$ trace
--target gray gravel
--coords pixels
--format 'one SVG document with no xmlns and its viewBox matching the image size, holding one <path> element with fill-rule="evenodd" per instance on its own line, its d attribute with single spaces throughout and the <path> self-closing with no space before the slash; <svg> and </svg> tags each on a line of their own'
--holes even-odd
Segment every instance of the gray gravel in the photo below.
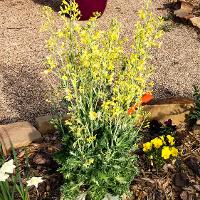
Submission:
<svg viewBox="0 0 200 200">
<path fill-rule="evenodd" d="M 47 89 L 49 85 L 48 81 L 45 79 L 41 73 L 44 69 L 44 59 L 47 53 L 44 47 L 44 41 L 47 36 L 39 31 L 42 21 L 42 15 L 41 11 L 42 5 L 36 3 L 31 0 L 0 0 L 0 123 L 6 123 L 19 120 L 26 120 L 33 121 L 34 117 L 50 112 L 49 105 L 45 102 Z M 163 39 L 163 44 L 159 51 L 154 52 L 153 65 L 157 68 L 156 73 L 153 78 L 155 82 L 155 94 L 156 98 L 162 98 L 178 96 L 191 97 L 192 85 L 200 83 L 200 42 L 198 39 L 198 33 L 191 27 L 183 25 L 175 25 L 170 32 L 166 33 Z M 144 0 L 139 1 L 127 0 L 109 0 L 105 13 L 99 20 L 99 24 L 103 28 L 107 26 L 111 18 L 116 18 L 123 23 L 122 31 L 131 39 L 132 33 L 137 16 L 137 10 L 142 7 Z M 165 11 L 157 11 L 157 8 L 161 8 L 164 0 L 154 0 L 153 7 L 158 13 L 163 15 Z"/>
</svg>

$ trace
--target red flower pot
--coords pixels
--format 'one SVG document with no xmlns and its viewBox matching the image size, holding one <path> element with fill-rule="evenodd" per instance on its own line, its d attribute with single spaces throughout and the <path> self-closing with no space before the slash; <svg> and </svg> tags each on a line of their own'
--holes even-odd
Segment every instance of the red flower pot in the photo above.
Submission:
<svg viewBox="0 0 200 200">
<path fill-rule="evenodd" d="M 107 0 L 76 0 L 77 4 L 79 5 L 79 9 L 81 13 L 81 17 L 80 20 L 87 20 L 91 17 L 92 17 L 94 12 L 100 12 L 102 15 L 104 11 L 106 6 Z"/>
</svg>

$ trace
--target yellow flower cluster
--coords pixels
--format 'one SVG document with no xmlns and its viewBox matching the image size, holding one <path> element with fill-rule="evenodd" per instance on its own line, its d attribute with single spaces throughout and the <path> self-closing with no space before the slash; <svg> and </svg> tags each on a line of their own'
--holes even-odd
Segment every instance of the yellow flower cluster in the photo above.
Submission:
<svg viewBox="0 0 200 200">
<path fill-rule="evenodd" d="M 153 147 L 155 147 L 157 149 L 161 147 L 163 145 L 164 141 L 161 136 L 161 138 L 156 137 L 156 138 L 153 139 L 149 142 L 144 143 L 143 146 L 143 151 L 146 152 L 150 151 L 152 148 Z"/>
<path fill-rule="evenodd" d="M 173 146 L 175 144 L 174 137 L 170 135 L 167 135 L 166 137 L 168 142 L 170 146 L 166 146 L 166 144 L 165 137 L 163 136 L 157 137 L 148 142 L 144 143 L 143 146 L 143 150 L 144 152 L 148 152 L 152 150 L 153 146 L 156 149 L 160 149 L 158 148 L 162 147 L 161 154 L 161 155 L 164 159 L 168 159 L 171 157 L 169 156 L 177 157 L 178 155 L 178 150 L 177 148 Z M 164 144 L 165 146 L 163 146 Z"/>
<path fill-rule="evenodd" d="M 165 146 L 162 148 L 162 152 L 161 156 L 165 159 L 169 159 L 172 154 L 173 157 L 177 157 L 178 155 L 178 149 L 174 147 Z"/>
</svg>

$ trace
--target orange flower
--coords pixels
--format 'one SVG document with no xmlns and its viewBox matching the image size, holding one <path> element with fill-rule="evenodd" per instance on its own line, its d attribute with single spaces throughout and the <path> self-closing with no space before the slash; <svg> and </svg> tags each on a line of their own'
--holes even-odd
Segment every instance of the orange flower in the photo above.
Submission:
<svg viewBox="0 0 200 200">
<path fill-rule="evenodd" d="M 147 92 L 142 96 L 141 100 L 142 104 L 145 104 L 149 102 L 153 99 L 153 96 L 151 92 Z"/>
<path fill-rule="evenodd" d="M 137 108 L 138 107 L 137 104 L 135 104 L 129 108 L 128 111 L 128 115 L 134 114 L 133 113 Z"/>
<path fill-rule="evenodd" d="M 128 115 L 134 114 L 133 113 L 141 104 L 145 104 L 149 102 L 153 99 L 153 96 L 151 92 L 146 92 L 142 97 L 139 103 L 137 103 L 132 106 L 128 109 Z"/>
</svg>

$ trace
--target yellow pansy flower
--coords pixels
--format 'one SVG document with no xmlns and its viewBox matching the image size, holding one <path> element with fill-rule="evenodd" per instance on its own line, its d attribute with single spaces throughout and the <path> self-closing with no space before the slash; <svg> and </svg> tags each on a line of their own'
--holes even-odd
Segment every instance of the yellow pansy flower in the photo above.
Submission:
<svg viewBox="0 0 200 200">
<path fill-rule="evenodd" d="M 152 146 L 151 142 L 147 142 L 143 144 L 143 151 L 146 152 L 151 150 L 152 148 Z"/>
<path fill-rule="evenodd" d="M 170 158 L 171 152 L 169 146 L 164 146 L 162 149 L 162 157 L 165 159 L 169 159 Z"/>
<path fill-rule="evenodd" d="M 175 138 L 170 135 L 167 135 L 167 139 L 168 139 L 170 145 L 174 145 L 175 144 L 174 139 Z"/>
<path fill-rule="evenodd" d="M 151 139 L 151 143 L 155 146 L 154 147 L 158 149 L 159 148 L 163 145 L 163 143 L 162 139 L 161 139 L 157 137 L 155 138 L 152 140 Z"/>
<path fill-rule="evenodd" d="M 178 149 L 174 147 L 172 147 L 171 150 L 171 154 L 173 157 L 177 157 L 178 155 Z"/>
</svg>

